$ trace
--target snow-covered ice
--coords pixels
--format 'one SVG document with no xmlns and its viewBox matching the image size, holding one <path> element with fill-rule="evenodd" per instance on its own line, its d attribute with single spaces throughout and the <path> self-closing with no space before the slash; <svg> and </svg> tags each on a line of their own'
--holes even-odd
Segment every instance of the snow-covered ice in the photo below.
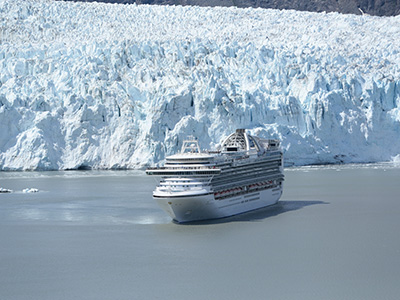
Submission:
<svg viewBox="0 0 400 300">
<path fill-rule="evenodd" d="M 400 165 L 400 154 L 399 154 L 394 157 L 392 157 L 392 163 L 396 165 Z"/>
<path fill-rule="evenodd" d="M 25 170 L 107 168 L 136 168 L 155 163 L 177 150 L 186 134 L 198 136 L 202 148 L 215 147 L 222 138 L 238 128 L 249 128 L 253 134 L 281 139 L 287 164 L 346 163 L 388 161 L 400 154 L 400 17 L 379 17 L 256 9 L 101 4 L 39 0 L 1 0 L 0 9 L 0 170 Z"/>
<path fill-rule="evenodd" d="M 21 192 L 26 193 L 36 193 L 40 191 L 36 188 L 26 188 Z"/>
<path fill-rule="evenodd" d="M 0 187 L 0 193 L 11 193 L 12 191 L 12 190 L 5 188 Z"/>
</svg>

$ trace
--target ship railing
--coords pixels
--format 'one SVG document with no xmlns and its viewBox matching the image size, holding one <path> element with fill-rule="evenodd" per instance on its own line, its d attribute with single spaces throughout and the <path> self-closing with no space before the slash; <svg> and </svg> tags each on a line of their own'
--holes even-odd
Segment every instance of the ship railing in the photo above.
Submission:
<svg viewBox="0 0 400 300">
<path fill-rule="evenodd" d="M 263 170 L 259 169 L 254 171 L 255 172 L 236 173 L 226 174 L 221 174 L 221 176 L 215 176 L 211 184 L 219 186 L 230 185 L 235 185 L 237 182 L 250 181 L 250 182 L 261 178 L 268 178 L 277 176 L 277 177 L 281 176 L 284 177 L 284 176 L 279 168 L 272 168 L 274 169 L 267 170 Z"/>
<path fill-rule="evenodd" d="M 261 163 L 270 162 L 275 162 L 281 159 L 281 156 L 279 155 L 271 155 L 271 156 L 260 158 L 262 159 L 258 158 L 258 159 L 251 162 L 249 162 L 247 158 L 245 159 L 240 160 L 236 160 L 232 165 L 234 166 L 249 165 L 256 165 Z"/>
<path fill-rule="evenodd" d="M 198 167 L 180 166 L 176 166 L 172 167 L 170 166 L 166 167 L 162 166 L 164 167 L 150 167 L 145 170 L 147 170 L 151 171 L 158 170 L 213 170 L 217 169 L 216 166 L 204 166 Z"/>
<path fill-rule="evenodd" d="M 283 178 L 277 178 L 279 179 L 274 179 L 259 181 L 256 183 L 246 183 L 229 187 L 225 187 L 222 189 L 214 190 L 214 196 L 216 200 L 221 200 L 226 198 L 255 192 L 260 191 L 267 189 L 271 189 L 280 186 L 283 181 Z"/>
<path fill-rule="evenodd" d="M 147 175 L 161 176 L 174 177 L 180 177 L 184 176 L 195 177 L 201 176 L 199 177 L 208 177 L 212 178 L 215 174 L 216 175 L 220 174 L 221 170 L 217 168 L 213 168 L 191 169 L 180 169 L 160 168 L 155 168 L 151 169 L 147 169 L 146 172 Z"/>
<path fill-rule="evenodd" d="M 204 150 L 203 153 L 212 154 L 219 154 L 222 152 L 219 150 Z"/>
<path fill-rule="evenodd" d="M 235 180 L 233 179 L 217 183 L 212 182 L 212 185 L 217 185 L 217 190 L 230 188 L 236 186 L 241 185 L 245 185 L 254 183 L 254 177 L 252 178 L 248 177 L 242 180 Z M 277 180 L 284 181 L 284 175 L 279 172 L 275 172 L 267 175 L 257 177 L 257 181 L 273 180 Z"/>
<path fill-rule="evenodd" d="M 172 186 L 158 186 L 157 189 L 158 191 L 165 192 L 181 192 L 194 191 L 198 191 L 207 190 L 206 188 L 204 187 L 190 187 L 176 186 L 170 185 Z M 208 192 L 209 190 L 208 188 Z"/>
</svg>

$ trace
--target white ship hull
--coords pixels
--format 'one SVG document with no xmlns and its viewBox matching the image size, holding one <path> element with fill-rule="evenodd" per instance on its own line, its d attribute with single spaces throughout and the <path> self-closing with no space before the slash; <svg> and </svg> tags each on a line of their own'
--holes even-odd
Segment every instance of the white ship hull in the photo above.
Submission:
<svg viewBox="0 0 400 300">
<path fill-rule="evenodd" d="M 160 206 L 176 221 L 181 223 L 195 221 L 228 217 L 275 204 L 281 197 L 284 178 L 283 171 L 283 154 L 278 140 L 257 138 L 246 133 L 244 129 L 238 129 L 228 136 L 221 145 L 220 150 L 202 152 L 197 142 L 193 137 L 183 142 L 181 152 L 167 157 L 163 167 L 149 168 L 145 171 L 149 175 L 161 177 L 158 185 L 153 193 L 153 197 Z"/>
<path fill-rule="evenodd" d="M 282 184 L 281 186 L 269 189 L 234 196 L 220 200 L 215 200 L 214 194 L 210 194 L 187 197 L 154 197 L 160 207 L 170 215 L 172 219 L 180 223 L 188 222 L 211 219 L 215 219 L 227 217 L 247 212 L 275 204 L 278 202 L 282 194 Z"/>
</svg>

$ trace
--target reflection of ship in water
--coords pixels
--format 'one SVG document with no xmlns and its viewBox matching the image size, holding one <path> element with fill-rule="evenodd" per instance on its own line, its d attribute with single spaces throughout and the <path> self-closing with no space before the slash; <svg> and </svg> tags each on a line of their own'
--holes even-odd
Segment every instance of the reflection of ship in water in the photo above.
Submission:
<svg viewBox="0 0 400 300">
<path fill-rule="evenodd" d="M 159 168 L 150 168 L 146 170 L 147 175 L 161 176 L 160 183 L 153 193 L 153 197 L 164 210 L 176 221 L 183 222 L 226 217 L 267 206 L 277 203 L 282 193 L 282 184 L 284 179 L 283 170 L 283 156 L 280 148 L 279 141 L 263 139 L 247 134 L 244 129 L 239 129 L 234 133 L 228 136 L 222 144 L 220 151 L 201 151 L 197 141 L 191 137 L 184 141 L 180 153 L 167 157 L 165 165 Z"/>
</svg>

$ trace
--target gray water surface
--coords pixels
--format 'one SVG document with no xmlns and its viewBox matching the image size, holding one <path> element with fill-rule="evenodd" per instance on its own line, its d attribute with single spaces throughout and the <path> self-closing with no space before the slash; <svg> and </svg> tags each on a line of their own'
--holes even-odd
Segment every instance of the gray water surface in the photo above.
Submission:
<svg viewBox="0 0 400 300">
<path fill-rule="evenodd" d="M 0 195 L 0 299 L 14 300 L 37 299 L 282 299 L 398 299 L 400 292 L 400 168 L 389 165 L 306 167 L 286 170 L 284 193 L 280 202 L 276 206 L 221 220 L 184 225 L 174 224 L 150 197 L 155 184 L 154 180 L 137 171 L 25 172 L 18 173 L 0 172 L 0 187 L 12 189 L 13 193 Z M 38 188 L 39 193 L 22 193 L 24 188 Z"/>
</svg>

